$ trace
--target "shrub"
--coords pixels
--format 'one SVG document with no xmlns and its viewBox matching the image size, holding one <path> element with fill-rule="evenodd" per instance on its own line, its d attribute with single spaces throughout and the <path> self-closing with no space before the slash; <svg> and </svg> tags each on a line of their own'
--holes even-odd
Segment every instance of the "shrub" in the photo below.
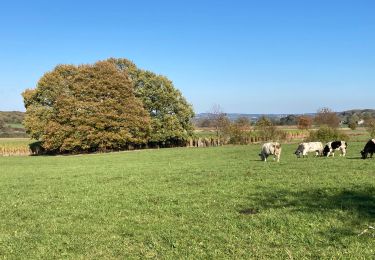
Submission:
<svg viewBox="0 0 375 260">
<path fill-rule="evenodd" d="M 316 130 L 309 131 L 309 137 L 306 138 L 306 141 L 320 141 L 324 143 L 334 140 L 343 140 L 347 141 L 349 140 L 349 136 L 342 132 L 337 129 L 326 126 L 323 126 Z"/>
<path fill-rule="evenodd" d="M 234 123 L 235 124 L 231 124 L 231 125 L 228 132 L 229 138 L 230 136 L 229 142 L 232 144 L 248 144 L 250 141 L 250 136 L 251 132 L 247 129 L 245 129 L 239 126 L 238 124 Z"/>
<path fill-rule="evenodd" d="M 357 123 L 355 122 L 350 122 L 349 121 L 348 126 L 351 130 L 355 130 L 357 127 Z"/>
<path fill-rule="evenodd" d="M 368 121 L 367 119 L 366 125 L 366 129 L 369 133 L 372 138 L 374 138 L 375 136 L 375 119 L 369 119 Z"/>
</svg>

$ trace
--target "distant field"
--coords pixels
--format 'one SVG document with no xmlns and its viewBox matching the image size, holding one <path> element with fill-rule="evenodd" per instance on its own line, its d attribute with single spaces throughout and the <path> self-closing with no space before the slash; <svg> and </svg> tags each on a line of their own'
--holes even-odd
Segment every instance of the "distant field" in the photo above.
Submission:
<svg viewBox="0 0 375 260">
<path fill-rule="evenodd" d="M 345 129 L 344 132 L 345 132 L 349 135 L 350 139 L 350 141 L 367 141 L 371 138 L 365 128 L 359 128 L 355 130 L 354 131 L 349 129 Z"/>
<path fill-rule="evenodd" d="M 274 259 L 373 259 L 375 252 L 375 234 L 368 226 L 375 226 L 375 159 L 361 160 L 358 155 L 364 144 L 351 142 L 347 158 L 312 158 L 298 159 L 293 155 L 296 145 L 284 145 L 280 163 L 259 161 L 259 145 L 214 147 L 210 148 L 178 148 L 77 156 L 35 157 L 0 157 L 0 195 L 2 199 L 0 206 L 0 257 L 6 259 L 48 259 L 61 258 L 78 259 L 179 258 L 202 259 Z"/>
<path fill-rule="evenodd" d="M 29 148 L 29 143 L 32 142 L 29 138 L 0 138 L 0 156 L 21 155 L 27 155 L 30 153 Z"/>
<path fill-rule="evenodd" d="M 24 129 L 24 126 L 21 124 L 7 124 L 7 127 L 15 128 Z"/>
</svg>

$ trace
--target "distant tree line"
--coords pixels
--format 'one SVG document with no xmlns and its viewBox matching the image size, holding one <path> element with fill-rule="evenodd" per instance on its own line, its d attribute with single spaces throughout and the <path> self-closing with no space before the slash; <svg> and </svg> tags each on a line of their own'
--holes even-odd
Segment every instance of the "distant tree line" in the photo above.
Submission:
<svg viewBox="0 0 375 260">
<path fill-rule="evenodd" d="M 71 153 L 129 149 L 147 147 L 167 147 L 183 145 L 193 133 L 193 127 L 191 120 L 194 115 L 192 107 L 167 77 L 137 68 L 135 64 L 125 59 L 115 59 L 111 58 L 91 65 L 59 65 L 53 70 L 44 74 L 38 83 L 35 89 L 28 89 L 23 92 L 24 103 L 26 108 L 24 123 L 27 133 L 33 138 L 39 141 L 45 151 L 49 153 Z"/>
<path fill-rule="evenodd" d="M 310 115 L 289 115 L 278 120 L 274 118 L 270 118 L 263 116 L 259 118 L 254 122 L 250 122 L 249 117 L 240 117 L 235 120 L 229 120 L 225 113 L 216 109 L 207 113 L 208 117 L 202 118 L 196 122 L 198 127 L 214 128 L 218 138 L 227 137 L 229 143 L 238 144 L 245 144 L 253 141 L 284 140 L 288 138 L 288 133 L 284 130 L 276 127 L 279 126 L 296 126 L 301 130 L 308 130 L 307 139 L 305 140 L 315 141 L 342 140 L 349 140 L 348 136 L 338 129 L 342 123 L 342 119 L 339 114 L 333 111 L 329 108 L 320 108 L 314 116 Z M 375 119 L 367 116 L 365 126 L 371 137 L 375 137 Z M 315 130 L 311 130 L 314 125 Z M 255 136 L 258 138 L 253 138 Z"/>
</svg>

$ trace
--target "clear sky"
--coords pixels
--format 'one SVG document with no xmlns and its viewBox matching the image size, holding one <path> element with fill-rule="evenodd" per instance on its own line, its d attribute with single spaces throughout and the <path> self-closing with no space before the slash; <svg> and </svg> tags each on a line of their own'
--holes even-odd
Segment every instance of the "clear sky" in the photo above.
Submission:
<svg viewBox="0 0 375 260">
<path fill-rule="evenodd" d="M 214 104 L 219 104 L 226 113 L 297 113 L 314 112 L 323 106 L 338 111 L 354 108 L 375 108 L 375 0 L 307 0 L 209 1 L 153 1 L 77 1 L 21 1 L 13 0 L 0 2 L 0 110 L 24 110 L 20 93 L 27 88 L 34 88 L 42 75 L 58 64 L 67 63 L 77 64 L 90 63 L 110 57 L 121 57 L 131 59 L 138 67 L 168 76 L 198 112 L 208 112 Z"/>
</svg>

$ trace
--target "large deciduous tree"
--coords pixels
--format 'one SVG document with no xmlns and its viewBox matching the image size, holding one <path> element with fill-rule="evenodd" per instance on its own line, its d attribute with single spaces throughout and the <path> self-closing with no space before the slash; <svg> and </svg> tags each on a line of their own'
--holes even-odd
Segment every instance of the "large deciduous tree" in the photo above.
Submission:
<svg viewBox="0 0 375 260">
<path fill-rule="evenodd" d="M 122 149 L 128 146 L 148 144 L 159 146 L 171 146 L 184 144 L 188 137 L 192 135 L 193 127 L 191 120 L 194 115 L 192 107 L 181 94 L 166 77 L 147 71 L 139 69 L 131 62 L 125 59 L 111 59 L 104 61 L 98 62 L 93 65 L 83 65 L 79 66 L 67 65 L 59 65 L 51 72 L 46 73 L 40 80 L 36 88 L 26 90 L 23 94 L 26 109 L 25 126 L 32 138 L 42 141 L 43 146 L 47 151 L 56 153 L 104 150 L 111 149 Z"/>
<path fill-rule="evenodd" d="M 323 109 L 319 109 L 315 117 L 315 123 L 320 126 L 328 126 L 332 128 L 338 128 L 340 123 L 340 119 L 337 114 L 338 113 L 333 112 L 330 108 L 321 108 Z"/>
<path fill-rule="evenodd" d="M 299 116 L 297 120 L 297 125 L 298 129 L 305 130 L 309 129 L 310 128 L 311 128 L 313 122 L 313 118 L 309 116 Z"/>
<path fill-rule="evenodd" d="M 120 149 L 125 147 L 129 144 L 141 144 L 147 142 L 150 126 L 149 116 L 142 103 L 135 95 L 133 85 L 126 74 L 119 71 L 113 63 L 106 61 L 102 61 L 94 64 L 77 66 L 69 65 L 59 65 L 52 71 L 45 74 L 39 81 L 35 89 L 29 89 L 23 92 L 26 113 L 24 123 L 27 131 L 32 138 L 43 141 L 43 147 L 48 151 L 56 153 L 91 151 L 111 149 Z"/>
<path fill-rule="evenodd" d="M 116 65 L 117 69 L 129 76 L 133 85 L 136 96 L 142 100 L 144 107 L 147 111 L 151 119 L 151 130 L 149 143 L 156 145 L 177 145 L 185 140 L 192 135 L 193 127 L 191 119 L 194 115 L 192 107 L 182 95 L 180 91 L 176 89 L 171 81 L 164 76 L 155 74 L 155 73 L 137 68 L 135 64 L 126 59 L 112 59 L 107 60 Z"/>
</svg>

